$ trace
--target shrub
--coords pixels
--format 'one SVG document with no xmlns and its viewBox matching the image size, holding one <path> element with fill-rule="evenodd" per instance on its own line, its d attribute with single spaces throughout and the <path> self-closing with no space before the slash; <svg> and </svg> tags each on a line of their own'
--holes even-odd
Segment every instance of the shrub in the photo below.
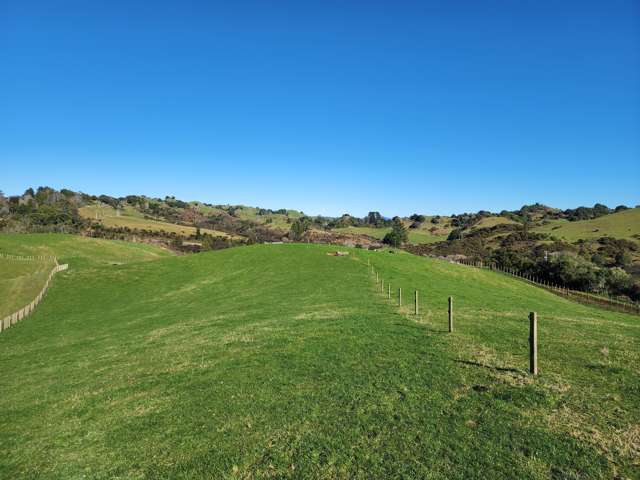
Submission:
<svg viewBox="0 0 640 480">
<path fill-rule="evenodd" d="M 408 235 L 406 230 L 399 217 L 394 217 L 392 224 L 392 231 L 386 234 L 383 239 L 383 243 L 390 245 L 394 247 L 399 247 L 408 241 Z"/>
<path fill-rule="evenodd" d="M 294 221 L 291 225 L 289 236 L 291 240 L 298 241 L 302 239 L 305 232 L 309 230 L 311 223 L 309 217 L 300 217 Z"/>
</svg>

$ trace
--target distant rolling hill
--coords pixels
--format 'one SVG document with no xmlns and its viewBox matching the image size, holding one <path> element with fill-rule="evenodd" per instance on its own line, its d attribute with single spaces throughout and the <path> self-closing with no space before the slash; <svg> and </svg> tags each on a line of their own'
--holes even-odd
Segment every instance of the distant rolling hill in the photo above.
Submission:
<svg viewBox="0 0 640 480">
<path fill-rule="evenodd" d="M 87 219 L 100 223 L 107 227 L 126 227 L 132 229 L 144 230 L 160 232 L 175 233 L 186 236 L 196 235 L 196 227 L 167 222 L 146 217 L 141 212 L 130 206 L 120 209 L 116 209 L 108 205 L 96 203 L 96 204 L 81 207 L 79 210 L 80 215 Z M 237 235 L 231 235 L 225 232 L 206 228 L 202 228 L 200 232 L 215 236 L 230 237 L 241 238 Z"/>
<path fill-rule="evenodd" d="M 575 241 L 581 239 L 589 239 L 607 236 L 614 238 L 634 240 L 640 240 L 640 208 L 634 208 L 588 220 L 575 221 L 559 220 L 552 220 L 545 224 L 535 228 L 534 231 L 551 235 L 569 241 Z"/>
</svg>

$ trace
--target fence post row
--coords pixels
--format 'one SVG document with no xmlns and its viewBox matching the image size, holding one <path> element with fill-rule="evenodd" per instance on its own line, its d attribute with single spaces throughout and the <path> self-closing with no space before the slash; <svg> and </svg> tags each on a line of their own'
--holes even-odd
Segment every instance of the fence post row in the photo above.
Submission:
<svg viewBox="0 0 640 480">
<path fill-rule="evenodd" d="M 538 374 L 537 342 L 537 316 L 536 312 L 530 312 L 529 317 L 529 330 L 530 372 L 533 376 Z"/>
<path fill-rule="evenodd" d="M 16 312 L 0 320 L 0 332 L 4 331 L 33 312 L 44 296 L 49 286 L 51 279 L 55 273 L 68 269 L 68 264 L 63 264 L 61 265 L 57 264 L 50 273 L 46 282 L 41 290 L 31 302 Z M 7 258 L 15 258 L 20 260 L 25 259 L 30 259 L 27 257 L 22 257 L 14 256 L 10 257 L 6 254 L 0 254 L 0 256 Z M 42 258 L 52 258 L 56 260 L 55 257 L 40 257 L 32 256 L 31 259 Z"/>
<path fill-rule="evenodd" d="M 486 267 L 497 270 L 541 287 L 549 289 L 567 297 L 579 298 L 584 302 L 599 305 L 604 305 L 609 306 L 627 313 L 636 313 L 640 315 L 640 302 L 632 302 L 626 303 L 612 297 L 608 298 L 585 292 L 570 289 L 565 286 L 561 286 L 526 273 L 521 273 L 512 268 L 502 268 L 492 264 L 484 265 L 482 261 L 454 260 L 451 262 L 463 265 L 480 268 Z M 434 254 L 430 256 L 437 258 Z"/>
</svg>

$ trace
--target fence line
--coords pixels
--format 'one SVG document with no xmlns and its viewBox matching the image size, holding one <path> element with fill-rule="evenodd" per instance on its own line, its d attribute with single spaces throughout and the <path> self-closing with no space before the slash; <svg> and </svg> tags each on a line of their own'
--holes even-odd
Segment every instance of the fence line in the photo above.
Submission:
<svg viewBox="0 0 640 480">
<path fill-rule="evenodd" d="M 537 323 L 537 313 L 532 311 L 529 315 L 529 337 L 528 341 L 529 345 L 529 372 L 534 376 L 538 376 L 538 346 Z M 448 306 L 447 310 L 448 316 L 448 332 L 453 333 L 453 296 L 448 296 Z M 368 259 L 368 270 L 372 278 L 375 272 L 376 287 L 380 281 L 383 286 L 384 279 L 380 277 L 378 273 Z M 414 290 L 414 315 L 419 318 L 418 289 Z M 400 287 L 398 290 L 398 307 L 402 314 L 402 291 Z M 388 293 L 388 299 L 391 300 L 390 289 L 390 282 L 386 282 L 389 288 Z M 384 294 L 384 288 L 380 288 L 380 293 Z"/>
<path fill-rule="evenodd" d="M 485 268 L 498 271 L 524 280 L 534 285 L 547 289 L 556 293 L 569 296 L 577 294 L 589 297 L 596 297 L 582 292 L 575 291 L 546 282 L 542 282 L 530 276 L 520 275 L 514 270 L 498 268 L 494 263 L 488 265 L 481 262 L 472 262 L 456 261 L 448 260 L 453 263 L 457 263 L 478 268 Z M 538 337 L 537 328 L 538 318 L 536 312 L 530 312 L 529 317 L 529 371 L 531 375 L 538 376 Z M 380 283 L 380 291 L 384 296 L 384 280 L 369 259 L 367 259 L 367 269 L 371 277 L 375 276 L 376 286 Z M 448 326 L 448 333 L 454 332 L 453 319 L 453 297 L 449 295 L 447 308 Z M 419 318 L 418 290 L 414 289 L 414 315 Z M 402 288 L 398 287 L 397 305 L 402 314 Z M 387 281 L 388 291 L 386 298 L 391 301 L 391 288 L 390 281 Z M 634 304 L 632 308 L 639 308 L 636 313 L 640 314 L 640 305 Z M 626 308 L 628 305 L 621 304 Z M 602 297 L 601 300 L 607 300 Z"/>
<path fill-rule="evenodd" d="M 0 258 L 23 261 L 31 261 L 38 260 L 36 261 L 52 260 L 57 263 L 57 258 L 54 256 L 41 255 L 27 256 L 15 255 L 3 253 L 0 252 Z"/>
<path fill-rule="evenodd" d="M 68 264 L 58 264 L 56 257 L 47 257 L 49 258 L 53 258 L 56 263 L 55 267 L 51 271 L 42 289 L 35 298 L 34 300 L 24 307 L 16 312 L 6 317 L 0 321 L 0 332 L 6 330 L 19 321 L 23 319 L 31 313 L 43 299 L 48 289 L 53 276 L 57 273 L 68 269 Z"/>
<path fill-rule="evenodd" d="M 531 284 L 547 290 L 561 296 L 573 299 L 579 302 L 594 305 L 611 308 L 625 313 L 640 314 L 640 303 L 628 302 L 624 302 L 612 298 L 608 298 L 589 293 L 571 289 L 564 286 L 544 281 L 534 276 L 523 274 L 514 269 L 504 268 L 500 267 L 495 264 L 487 264 L 481 261 L 450 260 L 446 260 L 450 262 L 481 269 L 486 269 L 499 272 L 519 279 Z M 443 260 L 441 257 L 433 257 Z"/>
</svg>

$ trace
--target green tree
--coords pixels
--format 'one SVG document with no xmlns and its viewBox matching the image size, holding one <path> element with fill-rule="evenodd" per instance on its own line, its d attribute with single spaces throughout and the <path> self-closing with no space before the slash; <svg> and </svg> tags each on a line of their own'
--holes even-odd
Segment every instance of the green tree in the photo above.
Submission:
<svg viewBox="0 0 640 480">
<path fill-rule="evenodd" d="M 376 212 L 369 212 L 366 218 L 365 219 L 365 223 L 372 225 L 378 226 L 379 225 L 383 222 L 383 218 L 379 212 L 375 211 Z"/>
<path fill-rule="evenodd" d="M 456 240 L 464 238 L 463 237 L 462 229 L 458 228 L 456 228 L 451 231 L 447 239 L 449 241 Z"/>
<path fill-rule="evenodd" d="M 390 245 L 394 247 L 400 247 L 404 243 L 408 242 L 408 233 L 399 217 L 394 217 L 392 221 L 392 228 L 391 232 L 387 233 L 383 239 L 383 243 Z"/>
<path fill-rule="evenodd" d="M 305 216 L 306 217 L 301 217 L 297 219 L 291 224 L 289 236 L 291 240 L 296 241 L 300 241 L 303 237 L 305 232 L 309 230 L 311 222 L 309 218 Z"/>
</svg>

